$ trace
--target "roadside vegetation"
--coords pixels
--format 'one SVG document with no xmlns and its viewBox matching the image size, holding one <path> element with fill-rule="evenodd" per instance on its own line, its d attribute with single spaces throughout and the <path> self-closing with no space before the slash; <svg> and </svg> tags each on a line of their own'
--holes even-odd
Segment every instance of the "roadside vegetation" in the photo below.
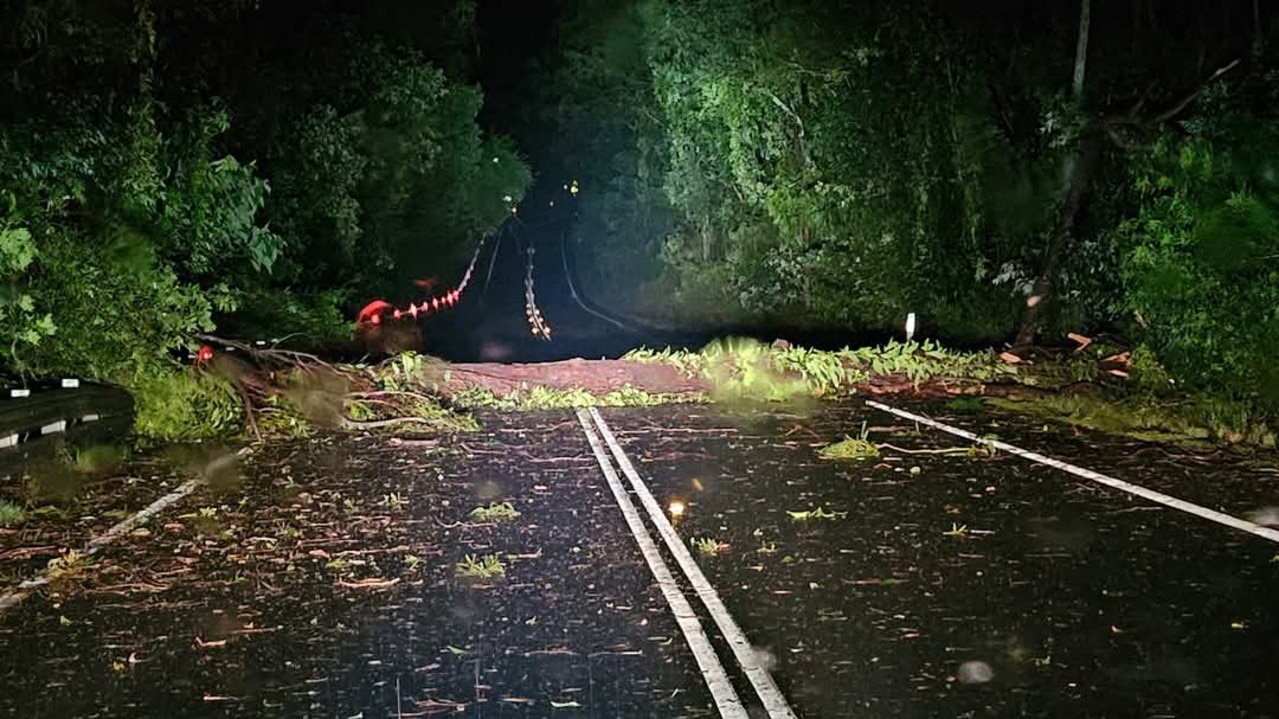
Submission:
<svg viewBox="0 0 1279 719">
<path fill-rule="evenodd" d="M 988 13 L 959 3 L 873 2 L 833 15 L 823 4 L 649 0 L 562 3 L 553 39 L 520 83 L 483 89 L 475 3 L 461 0 L 431 14 L 394 1 L 382 10 L 307 5 L 283 11 L 236 2 L 194 12 L 180 2 L 107 0 L 99 10 L 37 0 L 0 17 L 8 53 L 0 95 L 0 378 L 71 376 L 119 382 L 136 396 L 138 434 L 154 441 L 193 441 L 247 430 L 257 436 L 300 435 L 321 427 L 457 430 L 475 426 L 469 410 L 648 405 L 693 398 L 726 401 L 840 397 L 877 387 L 969 391 L 1006 386 L 1062 391 L 1057 398 L 1022 391 L 1018 409 L 1131 433 L 1185 435 L 1244 445 L 1272 445 L 1279 404 L 1279 277 L 1272 268 L 1279 253 L 1279 48 L 1274 10 L 1243 0 L 1190 2 L 1143 14 L 1098 9 L 1097 22 L 1079 25 L 1080 0 L 1052 0 L 1038 13 Z M 356 310 L 371 298 L 404 299 L 421 280 L 459 271 L 482 235 L 539 210 L 525 206 L 535 164 L 552 189 L 573 178 L 574 256 L 565 258 L 593 300 L 671 324 L 742 323 L 886 333 L 915 312 L 928 342 L 826 352 L 725 340 L 698 352 L 635 352 L 631 360 L 666 362 L 708 383 L 707 397 L 673 396 L 636 386 L 604 393 L 529 385 L 512 392 L 441 393 L 391 365 L 334 367 L 305 356 L 244 367 L 222 357 L 194 372 L 175 356 L 198 349 L 205 334 L 347 340 Z M 1118 381 L 1100 361 L 1123 351 L 1099 345 L 1048 360 L 1032 350 L 1073 332 L 1109 336 L 1131 350 Z M 945 349 L 1008 343 L 1018 359 Z"/>
<path fill-rule="evenodd" d="M 890 342 L 878 347 L 822 351 L 731 337 L 711 344 L 699 351 L 638 349 L 621 358 L 636 365 L 666 364 L 704 390 L 678 393 L 656 392 L 634 384 L 608 391 L 525 384 L 508 391 L 450 385 L 453 370 L 444 362 L 407 351 L 375 365 L 331 365 L 308 355 L 243 347 L 255 364 L 224 358 L 201 370 L 188 370 L 182 386 L 196 387 L 202 404 L 173 401 L 168 418 L 144 407 L 138 426 L 164 427 L 173 421 L 182 431 L 165 435 L 156 428 L 148 436 L 170 440 L 224 436 L 244 431 L 252 437 L 302 437 L 323 430 L 436 433 L 478 430 L 475 410 L 537 411 L 586 407 L 643 407 L 686 402 L 748 403 L 789 403 L 895 394 L 945 397 L 949 410 L 974 414 L 992 407 L 1017 411 L 1033 417 L 1158 441 L 1196 441 L 1257 448 L 1275 447 L 1276 417 L 1263 403 L 1231 400 L 1211 392 L 1181 388 L 1145 347 L 1129 352 L 1109 344 L 1091 343 L 1074 352 L 1041 355 L 1031 361 L 993 350 L 968 352 L 950 350 L 934 342 Z M 829 458 L 874 456 L 875 447 L 864 437 L 853 437 L 824 451 Z"/>
</svg>

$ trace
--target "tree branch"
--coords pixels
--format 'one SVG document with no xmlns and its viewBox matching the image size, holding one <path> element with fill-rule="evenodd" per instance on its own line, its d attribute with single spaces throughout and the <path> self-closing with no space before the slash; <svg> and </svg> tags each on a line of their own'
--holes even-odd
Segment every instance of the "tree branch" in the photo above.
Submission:
<svg viewBox="0 0 1279 719">
<path fill-rule="evenodd" d="M 801 156 L 806 167 L 812 168 L 814 164 L 807 148 L 805 126 L 802 119 L 798 113 L 788 105 L 777 95 L 766 89 L 760 88 L 761 92 L 771 99 L 774 104 L 785 113 L 794 121 L 798 128 L 797 139 Z"/>
<path fill-rule="evenodd" d="M 1164 111 L 1152 116 L 1142 116 L 1138 114 L 1146 100 L 1145 94 L 1138 100 L 1137 104 L 1125 113 L 1099 117 L 1098 124 L 1108 132 L 1115 126 L 1152 126 L 1164 123 L 1181 113 L 1206 90 L 1209 85 L 1240 64 L 1241 59 L 1237 58 L 1229 63 L 1219 68 L 1188 93 Z"/>
<path fill-rule="evenodd" d="M 1218 69 L 1204 81 L 1200 85 L 1172 107 L 1154 118 L 1152 122 L 1158 124 L 1167 121 L 1181 112 L 1192 102 L 1213 82 L 1240 64 L 1241 59 L 1237 59 Z"/>
</svg>

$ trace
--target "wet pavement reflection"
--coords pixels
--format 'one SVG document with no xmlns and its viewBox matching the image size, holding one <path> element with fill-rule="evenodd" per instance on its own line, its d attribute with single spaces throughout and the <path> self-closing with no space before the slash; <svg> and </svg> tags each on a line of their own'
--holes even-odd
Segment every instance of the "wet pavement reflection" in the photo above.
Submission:
<svg viewBox="0 0 1279 719">
<path fill-rule="evenodd" d="M 626 527 L 572 412 L 482 416 L 485 431 L 438 439 L 322 438 L 274 445 L 234 462 L 190 449 L 165 458 L 170 474 L 129 459 L 125 477 L 96 478 L 90 490 L 103 500 L 77 532 L 100 533 L 107 513 L 131 508 L 198 469 L 211 483 L 90 560 L 63 562 L 52 585 L 0 618 L 0 713 L 16 716 L 464 716 L 689 717 L 717 715 L 691 656 Z M 1279 546 L 1007 455 L 970 452 L 963 442 L 853 403 L 758 410 L 705 406 L 601 410 L 662 505 L 681 508 L 674 525 L 801 717 L 1273 716 L 1279 713 L 1279 680 L 1269 668 L 1279 629 L 1271 597 L 1279 586 Z M 903 402 L 903 407 L 1234 514 L 1278 503 L 1268 457 L 1203 456 L 1027 422 L 1000 412 L 957 413 L 939 402 Z M 0 566 L 7 586 L 51 559 L 23 548 L 73 546 L 78 534 L 37 534 L 38 525 L 5 534 Z M 882 445 L 879 458 L 823 460 L 817 450 L 848 435 Z M 732 658 L 704 620 L 726 664 Z M 736 676 L 743 700 L 751 689 Z"/>
</svg>

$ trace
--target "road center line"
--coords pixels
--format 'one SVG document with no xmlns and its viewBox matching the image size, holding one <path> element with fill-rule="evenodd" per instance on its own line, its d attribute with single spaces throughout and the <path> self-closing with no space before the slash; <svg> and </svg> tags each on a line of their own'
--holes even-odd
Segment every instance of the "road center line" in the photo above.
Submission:
<svg viewBox="0 0 1279 719">
<path fill-rule="evenodd" d="M 1229 527 L 1256 535 L 1274 542 L 1279 542 L 1279 531 L 1263 526 L 1128 482 L 1058 460 L 996 440 L 983 439 L 972 433 L 907 411 L 894 408 L 876 401 L 867 400 L 866 405 L 904 418 L 912 420 L 957 436 L 989 445 L 1018 456 L 1119 490 Z"/>
<path fill-rule="evenodd" d="M 655 499 L 596 408 L 591 407 L 589 411 L 622 471 L 627 477 L 658 531 L 729 645 L 741 668 L 754 688 L 770 719 L 796 719 L 796 715 L 775 683 L 770 673 L 760 664 L 756 651 L 735 621 L 677 533 L 665 515 L 664 510 Z"/>
<path fill-rule="evenodd" d="M 584 410 L 579 409 L 577 415 L 601 469 L 648 566 L 659 586 L 696 660 L 721 716 L 727 719 L 748 719 L 748 715 L 699 621 L 696 614 L 681 590 L 620 480 Z"/>
</svg>

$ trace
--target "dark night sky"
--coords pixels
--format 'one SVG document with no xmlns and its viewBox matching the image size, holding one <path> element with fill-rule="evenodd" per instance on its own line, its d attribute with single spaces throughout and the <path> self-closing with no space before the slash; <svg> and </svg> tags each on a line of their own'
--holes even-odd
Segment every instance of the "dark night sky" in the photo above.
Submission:
<svg viewBox="0 0 1279 719">
<path fill-rule="evenodd" d="M 486 129 L 516 135 L 519 119 L 525 111 L 522 105 L 525 99 L 524 85 L 528 80 L 532 64 L 545 60 L 553 45 L 554 31 L 560 8 L 557 2 L 532 2 L 517 0 L 480 0 L 477 11 L 481 48 L 477 79 L 484 88 L 485 105 L 480 118 Z"/>
</svg>

